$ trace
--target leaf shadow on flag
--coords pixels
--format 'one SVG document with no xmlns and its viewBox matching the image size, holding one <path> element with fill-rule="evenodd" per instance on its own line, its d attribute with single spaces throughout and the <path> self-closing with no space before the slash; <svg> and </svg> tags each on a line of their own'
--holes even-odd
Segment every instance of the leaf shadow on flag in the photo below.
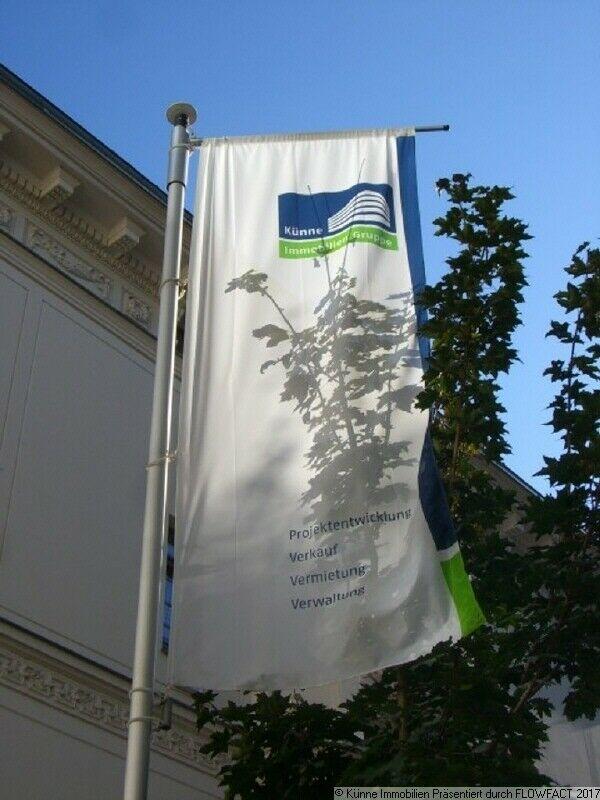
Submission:
<svg viewBox="0 0 600 800">
<path fill-rule="evenodd" d="M 416 323 L 412 291 L 393 295 L 380 302 L 357 297 L 357 279 L 347 272 L 344 261 L 334 274 L 325 253 L 312 264 L 324 277 L 324 294 L 315 305 L 312 325 L 300 328 L 271 291 L 268 274 L 252 269 L 227 283 L 226 293 L 236 291 L 257 295 L 272 306 L 273 321 L 251 331 L 274 354 L 261 365 L 260 371 L 280 369 L 283 380 L 280 401 L 291 405 L 311 435 L 311 444 L 305 454 L 309 485 L 299 500 L 307 510 L 306 524 L 352 518 L 356 524 L 320 535 L 319 545 L 341 543 L 333 565 L 342 568 L 361 564 L 365 569 L 357 583 L 356 575 L 339 585 L 342 592 L 364 584 L 366 594 L 375 581 L 398 580 L 398 548 L 379 540 L 382 526 L 410 517 L 407 486 L 400 478 L 402 467 L 417 466 L 407 454 L 408 442 L 397 439 L 393 424 L 399 412 L 410 412 L 421 387 L 420 383 L 405 383 L 406 375 L 416 376 L 413 370 L 422 366 L 416 343 Z M 364 656 L 365 645 L 376 654 L 382 644 L 378 639 L 378 623 L 365 613 L 355 618 L 351 640 L 360 636 Z M 376 513 L 385 509 L 390 519 L 384 519 Z M 349 653 L 357 643 L 348 642 Z"/>
<path fill-rule="evenodd" d="M 221 526 L 202 526 L 209 488 L 206 481 L 199 482 L 190 501 L 190 520 L 188 536 L 181 532 L 181 539 L 177 544 L 179 551 L 178 562 L 185 571 L 185 579 L 189 581 L 188 593 L 202 598 L 206 590 L 206 584 L 200 579 L 215 576 L 219 586 L 223 572 L 223 565 L 229 563 L 235 556 L 232 548 L 237 548 L 248 547 L 253 548 L 261 537 L 254 535 L 265 527 L 265 497 L 276 495 L 279 490 L 278 475 L 292 457 L 292 447 L 279 443 L 268 457 L 263 456 L 256 460 L 252 474 L 237 486 L 235 476 L 227 476 L 222 480 L 213 475 L 210 504 L 215 510 L 216 515 L 226 515 L 228 522 L 234 520 L 237 513 L 236 505 L 232 500 L 238 490 L 245 499 L 243 510 L 243 540 L 233 543 L 233 539 L 222 535 Z M 203 535 L 201 540 L 189 532 L 203 529 Z M 250 558 L 248 564 L 257 563 Z M 259 575 L 249 576 L 255 580 Z"/>
</svg>

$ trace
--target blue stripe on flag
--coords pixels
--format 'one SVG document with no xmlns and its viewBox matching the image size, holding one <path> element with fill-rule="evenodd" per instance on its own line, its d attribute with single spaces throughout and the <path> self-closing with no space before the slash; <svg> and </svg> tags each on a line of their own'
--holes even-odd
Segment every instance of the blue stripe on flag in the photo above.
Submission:
<svg viewBox="0 0 600 800">
<path fill-rule="evenodd" d="M 419 467 L 418 483 L 421 503 L 426 520 L 431 532 L 438 551 L 447 549 L 457 541 L 456 535 L 450 514 L 445 491 L 436 461 L 432 442 L 428 431 L 425 436 Z"/>
<path fill-rule="evenodd" d="M 403 136 L 397 138 L 397 156 L 399 171 L 399 179 L 404 231 L 417 314 L 417 321 L 419 328 L 427 321 L 427 315 L 425 309 L 418 307 L 418 297 L 420 292 L 426 284 L 426 280 L 417 190 L 415 148 L 415 136 Z M 430 353 L 429 340 L 425 337 L 419 336 L 419 347 L 424 368 L 426 369 Z"/>
<path fill-rule="evenodd" d="M 418 329 L 422 326 L 427 318 L 426 311 L 418 306 L 418 295 L 426 283 L 416 178 L 415 136 L 403 136 L 397 138 L 397 156 L 399 172 L 399 183 L 404 231 L 411 277 L 415 299 Z M 428 431 L 424 439 L 419 468 L 419 491 L 422 508 L 433 537 L 437 550 L 444 550 L 454 544 L 457 539 L 450 513 L 444 488 L 436 461 L 432 442 Z M 424 369 L 427 369 L 430 353 L 430 343 L 426 337 L 418 336 L 419 348 Z"/>
</svg>

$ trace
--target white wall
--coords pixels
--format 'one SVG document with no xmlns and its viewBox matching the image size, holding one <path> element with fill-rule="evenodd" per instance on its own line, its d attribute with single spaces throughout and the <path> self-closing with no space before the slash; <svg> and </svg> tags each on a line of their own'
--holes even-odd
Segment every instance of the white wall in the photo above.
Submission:
<svg viewBox="0 0 600 800">
<path fill-rule="evenodd" d="M 135 620 L 152 383 L 152 362 L 80 310 L 6 263 L 0 263 L 0 433 L 4 431 L 0 446 L 0 614 L 122 671 L 130 667 Z"/>
<path fill-rule="evenodd" d="M 152 341 L 48 267 L 24 253 L 22 263 L 9 252 L 0 261 L 0 616 L 39 636 L 123 674 L 129 673 L 133 649 L 153 372 Z M 50 645 L 40 645 L 39 661 L 35 652 L 30 666 L 0 651 L 0 797 L 15 800 L 103 800 L 121 795 L 124 770 L 126 701 L 122 687 L 106 706 L 102 676 L 93 680 L 78 671 L 72 657 L 64 656 L 69 681 L 54 682 L 43 666 Z M 222 796 L 209 769 L 196 765 L 194 732 L 174 730 L 174 757 L 154 748 L 151 759 L 150 799 L 193 800 Z M 166 658 L 159 656 L 159 679 L 164 672 Z M 107 718 L 118 731 L 106 730 Z M 53 650 L 55 660 L 62 651 Z"/>
<path fill-rule="evenodd" d="M 600 786 L 600 714 L 593 720 L 582 718 L 570 723 L 562 714 L 563 702 L 569 690 L 568 682 L 564 680 L 561 685 L 544 690 L 541 694 L 553 703 L 554 709 L 549 720 L 548 742 L 544 745 L 542 757 L 539 763 L 540 770 L 551 777 L 560 785 L 585 786 Z"/>
<path fill-rule="evenodd" d="M 0 797 L 10 800 L 113 800 L 121 797 L 124 769 L 125 739 L 44 705 L 28 697 L 0 687 Z M 221 797 L 213 780 L 184 765 L 153 752 L 151 758 L 151 770 L 149 784 L 149 800 L 204 800 Z"/>
</svg>

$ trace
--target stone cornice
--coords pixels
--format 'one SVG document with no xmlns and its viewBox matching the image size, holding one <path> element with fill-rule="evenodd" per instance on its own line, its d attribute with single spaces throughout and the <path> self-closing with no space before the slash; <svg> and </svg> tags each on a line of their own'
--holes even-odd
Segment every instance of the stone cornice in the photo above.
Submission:
<svg viewBox="0 0 600 800">
<path fill-rule="evenodd" d="M 0 188 L 34 214 L 41 220 L 81 247 L 112 270 L 126 279 L 155 300 L 158 294 L 158 273 L 132 254 L 119 252 L 115 253 L 105 233 L 64 205 L 50 206 L 43 201 L 43 191 L 31 177 L 19 171 L 16 166 L 6 159 L 0 159 Z"/>
<path fill-rule="evenodd" d="M 164 212 L 167 197 L 165 191 L 155 184 L 64 112 L 9 70 L 0 65 L 0 111 L 5 118 L 0 124 L 8 131 L 29 136 L 49 152 L 53 152 L 60 162 L 67 161 L 101 184 L 101 189 L 109 192 L 115 201 L 123 201 L 128 209 L 133 205 L 160 235 L 164 224 Z M 184 251 L 190 230 L 192 215 L 185 211 L 184 234 Z M 168 130 L 165 125 L 165 157 L 168 141 Z"/>
<path fill-rule="evenodd" d="M 89 674 L 87 670 L 75 668 L 72 663 L 64 662 L 42 650 L 37 650 L 5 635 L 0 635 L 0 684 L 27 695 L 51 707 L 123 737 L 127 733 L 128 705 L 125 685 L 116 687 L 116 683 L 126 684 L 123 679 L 117 679 L 112 675 L 105 681 Z M 218 771 L 218 764 L 199 751 L 207 739 L 196 732 L 190 714 L 185 718 L 176 710 L 173 716 L 173 727 L 166 731 L 154 731 L 152 738 L 152 748 L 162 754 L 213 775 Z"/>
</svg>

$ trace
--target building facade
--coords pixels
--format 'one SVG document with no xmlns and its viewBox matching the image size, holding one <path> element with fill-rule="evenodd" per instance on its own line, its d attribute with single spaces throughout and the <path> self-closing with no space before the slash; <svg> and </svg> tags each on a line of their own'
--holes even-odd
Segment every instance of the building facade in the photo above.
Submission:
<svg viewBox="0 0 600 800">
<path fill-rule="evenodd" d="M 10 72 L 1 71 L 0 92 L 0 795 L 11 800 L 92 800 L 119 797 L 122 791 L 130 672 L 134 636 L 158 300 L 166 195 Z M 199 751 L 203 741 L 187 708 L 190 698 L 182 695 L 175 706 L 173 728 L 154 733 L 149 797 L 186 800 L 221 796 L 215 778 L 217 767 Z M 166 656 L 158 652 L 158 679 L 165 678 Z M 191 219 L 185 219 L 186 252 Z"/>
</svg>

